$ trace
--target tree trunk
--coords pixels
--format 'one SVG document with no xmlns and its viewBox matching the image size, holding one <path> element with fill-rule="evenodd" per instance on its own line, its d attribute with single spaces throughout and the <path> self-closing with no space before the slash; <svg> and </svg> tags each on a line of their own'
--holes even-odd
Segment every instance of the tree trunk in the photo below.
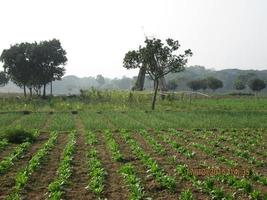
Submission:
<svg viewBox="0 0 267 200">
<path fill-rule="evenodd" d="M 157 78 L 155 81 L 155 86 L 153 99 L 152 104 L 152 110 L 156 109 L 155 108 L 156 99 L 158 88 L 159 82 Z"/>
<path fill-rule="evenodd" d="M 23 84 L 24 94 L 25 99 L 27 95 L 26 94 L 26 86 L 24 85 Z"/>
<path fill-rule="evenodd" d="M 53 88 L 52 82 L 51 80 L 50 87 L 50 95 L 52 98 Z"/>
<path fill-rule="evenodd" d="M 43 87 L 43 97 L 47 96 L 46 95 L 46 84 L 44 84 Z"/>
<path fill-rule="evenodd" d="M 139 71 L 137 79 L 134 88 L 133 86 L 133 90 L 142 91 L 143 91 L 144 87 L 145 77 L 146 71 L 146 67 L 141 67 Z"/>
<path fill-rule="evenodd" d="M 30 97 L 32 97 L 32 87 L 29 88 L 30 93 Z"/>
</svg>

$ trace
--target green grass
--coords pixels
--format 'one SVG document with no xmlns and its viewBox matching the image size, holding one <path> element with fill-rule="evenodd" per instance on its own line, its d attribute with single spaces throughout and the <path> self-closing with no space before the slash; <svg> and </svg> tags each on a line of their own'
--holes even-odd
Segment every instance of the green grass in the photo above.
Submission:
<svg viewBox="0 0 267 200">
<path fill-rule="evenodd" d="M 47 100 L 37 99 L 30 100 L 28 99 L 15 99 L 10 98 L 10 102 L 6 99 L 0 99 L 0 112 L 10 111 L 27 110 L 35 112 L 47 112 L 51 111 L 58 112 L 69 112 L 67 113 L 58 113 L 53 115 L 49 130 L 72 130 L 74 126 L 73 118 L 69 113 L 73 110 L 77 110 L 87 129 L 93 130 L 104 129 L 114 129 L 123 128 L 132 129 L 153 128 L 157 129 L 174 128 L 263 128 L 267 128 L 267 97 L 262 97 L 258 98 L 252 97 L 234 97 L 220 96 L 207 99 L 207 98 L 192 99 L 192 102 L 187 99 L 181 100 L 178 98 L 172 101 L 158 99 L 155 111 L 151 112 L 151 95 L 145 92 L 139 93 L 133 93 L 133 97 L 129 99 L 129 92 L 103 91 L 100 94 L 96 93 L 84 98 L 77 97 L 73 98 L 61 97 L 56 97 Z M 26 128 L 39 128 L 42 123 L 43 115 L 33 113 L 27 116 L 23 116 L 19 114 L 0 114 L 0 130 L 5 126 L 9 125 L 17 119 L 16 124 L 21 124 Z"/>
</svg>

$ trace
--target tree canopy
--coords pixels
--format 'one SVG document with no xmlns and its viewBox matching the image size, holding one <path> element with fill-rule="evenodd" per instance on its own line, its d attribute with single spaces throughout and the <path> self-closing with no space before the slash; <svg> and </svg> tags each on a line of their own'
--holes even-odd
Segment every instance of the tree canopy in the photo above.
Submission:
<svg viewBox="0 0 267 200">
<path fill-rule="evenodd" d="M 218 89 L 223 87 L 223 82 L 220 80 L 214 77 L 209 77 L 206 79 L 208 88 L 212 89 L 214 91 Z"/>
</svg>

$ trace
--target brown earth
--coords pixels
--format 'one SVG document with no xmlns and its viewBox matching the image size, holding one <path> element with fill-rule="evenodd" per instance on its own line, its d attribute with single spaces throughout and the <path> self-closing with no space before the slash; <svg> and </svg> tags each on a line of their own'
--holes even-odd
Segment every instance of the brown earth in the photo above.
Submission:
<svg viewBox="0 0 267 200">
<path fill-rule="evenodd" d="M 88 166 L 86 154 L 88 150 L 88 148 L 86 144 L 85 143 L 85 130 L 84 126 L 82 122 L 78 116 L 75 117 L 76 123 L 77 131 L 77 137 L 76 150 L 74 154 L 74 158 L 72 164 L 73 169 L 72 167 L 73 172 L 70 178 L 70 183 L 68 187 L 66 188 L 65 192 L 64 199 L 70 199 L 81 200 L 85 199 L 89 200 L 92 199 L 96 199 L 93 193 L 91 193 L 88 188 L 87 190 L 86 188 L 89 182 L 88 170 Z"/>
<path fill-rule="evenodd" d="M 24 189 L 21 193 L 21 198 L 24 199 L 34 199 L 38 200 L 42 199 L 46 199 L 48 190 L 48 185 L 55 179 L 57 170 L 62 154 L 63 151 L 69 137 L 65 134 L 59 134 L 56 143 L 54 147 L 45 157 L 42 161 L 42 162 L 39 168 L 31 175 L 29 180 Z"/>
<path fill-rule="evenodd" d="M 15 183 L 16 174 L 21 170 L 27 165 L 29 161 L 32 157 L 42 146 L 47 140 L 49 136 L 48 132 L 47 134 L 43 133 L 38 138 L 29 148 L 24 154 L 24 156 L 14 162 L 14 166 L 13 166 L 4 174 L 0 175 L 0 199 L 4 199 L 10 192 Z"/>
</svg>

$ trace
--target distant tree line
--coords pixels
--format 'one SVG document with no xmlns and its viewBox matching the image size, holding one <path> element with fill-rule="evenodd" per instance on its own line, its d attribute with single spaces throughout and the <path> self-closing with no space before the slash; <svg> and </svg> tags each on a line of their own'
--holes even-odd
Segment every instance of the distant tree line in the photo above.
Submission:
<svg viewBox="0 0 267 200">
<path fill-rule="evenodd" d="M 26 96 L 26 90 L 28 87 L 31 97 L 34 90 L 37 95 L 41 95 L 41 88 L 43 88 L 43 96 L 46 97 L 46 87 L 50 82 L 51 90 L 50 92 L 52 96 L 52 82 L 56 80 L 60 80 L 64 74 L 65 70 L 64 66 L 67 62 L 66 51 L 62 47 L 60 41 L 56 39 L 52 39 L 54 40 L 29 43 L 23 43 L 12 45 L 9 49 L 5 49 L 2 53 L 0 57 L 0 61 L 4 63 L 3 67 L 4 71 L 0 73 L 0 85 L 5 85 L 10 80 L 23 89 L 25 98 Z"/>
</svg>

